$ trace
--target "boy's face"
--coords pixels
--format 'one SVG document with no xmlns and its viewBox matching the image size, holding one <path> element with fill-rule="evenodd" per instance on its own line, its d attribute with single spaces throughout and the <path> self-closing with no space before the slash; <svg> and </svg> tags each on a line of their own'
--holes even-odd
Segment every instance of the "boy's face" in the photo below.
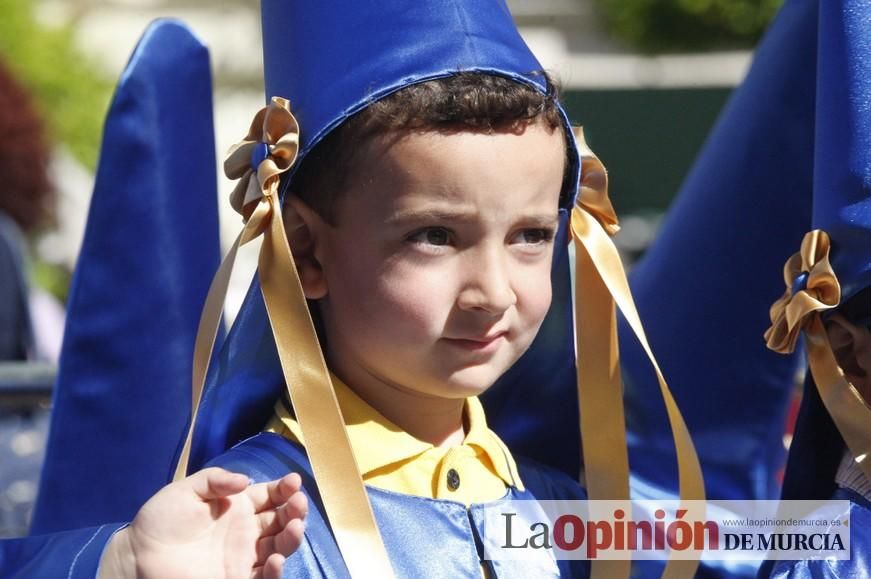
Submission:
<svg viewBox="0 0 871 579">
<path fill-rule="evenodd" d="M 550 271 L 565 157 L 563 134 L 538 122 L 516 132 L 405 133 L 372 138 L 357 152 L 346 190 L 342 192 L 334 227 L 312 218 L 313 252 L 321 271 L 302 275 L 309 297 L 318 297 L 326 335 L 326 354 L 331 369 L 346 382 L 363 391 L 398 389 L 426 397 L 461 398 L 482 393 L 522 355 L 535 337 L 551 301 Z"/>
<path fill-rule="evenodd" d="M 847 379 L 859 392 L 867 402 L 871 405 L 871 329 L 863 325 L 855 324 L 839 312 L 829 317 L 826 323 L 826 328 L 829 340 L 838 363 Z"/>
</svg>

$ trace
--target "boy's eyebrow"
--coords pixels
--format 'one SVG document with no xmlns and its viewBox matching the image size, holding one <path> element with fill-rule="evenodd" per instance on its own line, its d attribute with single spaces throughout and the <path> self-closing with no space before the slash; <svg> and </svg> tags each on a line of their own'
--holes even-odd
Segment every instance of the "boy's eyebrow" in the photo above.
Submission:
<svg viewBox="0 0 871 579">
<path fill-rule="evenodd" d="M 431 208 L 429 209 L 417 209 L 401 210 L 389 216 L 385 221 L 385 225 L 400 225 L 406 223 L 458 221 L 470 221 L 476 218 L 478 212 L 473 209 L 465 210 L 458 208 Z M 555 227 L 559 219 L 558 213 L 552 214 L 538 214 L 522 215 L 514 220 L 530 227 Z"/>
<path fill-rule="evenodd" d="M 393 225 L 411 222 L 432 221 L 470 221 L 476 216 L 477 212 L 473 209 L 464 210 L 459 208 L 424 208 L 422 209 L 413 209 L 399 210 L 388 217 L 384 222 L 388 225 Z"/>
<path fill-rule="evenodd" d="M 522 217 L 520 220 L 525 226 L 532 227 L 542 227 L 540 228 L 557 227 L 559 220 L 558 212 L 554 214 L 550 214 L 530 215 Z"/>
</svg>

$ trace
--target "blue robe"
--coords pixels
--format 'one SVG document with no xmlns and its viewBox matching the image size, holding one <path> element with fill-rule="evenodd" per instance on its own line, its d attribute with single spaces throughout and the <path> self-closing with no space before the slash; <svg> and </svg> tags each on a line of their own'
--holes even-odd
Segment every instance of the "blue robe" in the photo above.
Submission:
<svg viewBox="0 0 871 579">
<path fill-rule="evenodd" d="M 372 506 L 397 577 L 481 578 L 482 540 L 485 509 L 507 500 L 586 500 L 586 494 L 579 484 L 561 472 L 521 458 L 517 467 L 527 489 L 510 488 L 504 498 L 491 503 L 473 505 L 469 508 L 458 502 L 413 496 L 367 487 Z M 349 576 L 324 515 L 323 506 L 308 460 L 301 446 L 272 433 L 261 433 L 241 443 L 210 462 L 208 466 L 218 466 L 248 475 L 255 483 L 274 480 L 291 471 L 299 472 L 310 504 L 303 544 L 286 562 L 284 578 L 336 578 Z M 0 551 L 0 577 L 52 577 L 91 578 L 96 576 L 101 554 L 113 533 L 124 525 L 116 524 L 6 542 Z M 492 578 L 546 577 L 540 568 L 530 569 L 521 561 L 486 561 Z M 589 577 L 589 561 L 558 561 L 552 570 L 552 577 Z"/>
</svg>

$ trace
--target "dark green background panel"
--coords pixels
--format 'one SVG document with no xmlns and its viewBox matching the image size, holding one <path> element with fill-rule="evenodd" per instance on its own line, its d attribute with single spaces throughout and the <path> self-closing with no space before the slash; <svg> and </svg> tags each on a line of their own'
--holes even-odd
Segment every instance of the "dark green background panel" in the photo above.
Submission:
<svg viewBox="0 0 871 579">
<path fill-rule="evenodd" d="M 680 89 L 639 89 L 564 91 L 563 99 L 573 123 L 584 125 L 587 142 L 608 168 L 610 180 L 610 195 L 618 214 L 664 210 L 677 191 L 730 93 L 730 88 Z"/>
</svg>

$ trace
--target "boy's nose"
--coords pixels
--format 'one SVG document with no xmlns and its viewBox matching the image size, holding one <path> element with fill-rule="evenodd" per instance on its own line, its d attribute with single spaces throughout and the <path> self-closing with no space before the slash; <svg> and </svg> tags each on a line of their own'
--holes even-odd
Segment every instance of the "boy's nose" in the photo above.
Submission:
<svg viewBox="0 0 871 579">
<path fill-rule="evenodd" d="M 507 266 L 500 257 L 492 256 L 488 258 L 468 263 L 469 271 L 467 282 L 458 296 L 458 305 L 461 309 L 469 311 L 477 310 L 496 315 L 500 315 L 517 303 L 517 297 L 512 287 Z"/>
</svg>

